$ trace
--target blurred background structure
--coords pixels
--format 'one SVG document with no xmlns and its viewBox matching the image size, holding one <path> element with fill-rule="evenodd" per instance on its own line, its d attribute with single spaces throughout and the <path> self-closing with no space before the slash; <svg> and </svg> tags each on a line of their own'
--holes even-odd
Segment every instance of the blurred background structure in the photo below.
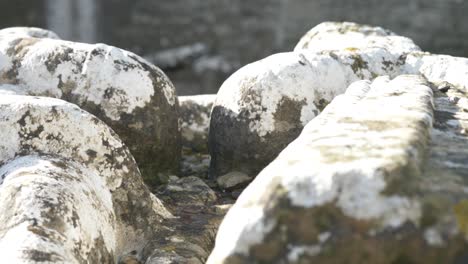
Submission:
<svg viewBox="0 0 468 264">
<path fill-rule="evenodd" d="M 267 56 L 273 53 L 292 50 L 301 36 L 314 26 L 325 21 L 350 21 L 380 26 L 390 29 L 398 34 L 412 38 L 422 49 L 432 52 L 468 57 L 468 1 L 462 0 L 263 0 L 64 0 L 0 0 L 0 28 L 15 26 L 33 26 L 51 29 L 64 39 L 92 43 L 101 42 L 132 51 L 147 58 L 164 70 L 174 83 L 179 95 L 215 93 L 223 81 L 233 72 L 241 66 Z"/>
</svg>

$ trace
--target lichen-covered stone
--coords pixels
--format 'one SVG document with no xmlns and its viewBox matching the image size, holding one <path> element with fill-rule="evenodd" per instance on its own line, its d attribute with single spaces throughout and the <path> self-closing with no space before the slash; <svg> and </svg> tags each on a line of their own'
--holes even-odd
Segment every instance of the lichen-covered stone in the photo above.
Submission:
<svg viewBox="0 0 468 264">
<path fill-rule="evenodd" d="M 88 262 L 115 263 L 119 255 L 128 252 L 141 250 L 145 242 L 160 231 L 159 222 L 172 216 L 143 183 L 140 172 L 130 152 L 111 129 L 101 121 L 73 104 L 53 98 L 11 95 L 3 94 L 0 98 L 0 171 L 0 226 L 0 250 L 4 261 L 10 263 L 41 262 L 48 261 L 52 263 L 84 263 Z"/>
<path fill-rule="evenodd" d="M 440 134 L 453 135 L 458 130 L 439 132 L 435 130 L 431 133 L 433 122 L 440 123 L 441 104 L 447 105 L 447 99 L 437 105 L 433 116 L 433 93 L 429 83 L 419 76 L 401 76 L 391 80 L 385 77 L 378 78 L 372 83 L 361 81 L 350 86 L 345 94 L 334 99 L 321 114 L 309 123 L 299 137 L 284 150 L 247 188 L 225 218 L 218 233 L 215 248 L 207 263 L 442 263 L 461 263 L 465 260 L 466 240 L 466 184 L 463 180 L 462 163 L 453 155 L 449 162 L 441 162 L 441 155 L 450 151 L 450 146 L 466 147 L 467 137 L 458 135 L 444 148 Z M 424 161 L 429 151 L 442 166 L 429 162 L 429 171 Z M 464 116 L 456 115 L 457 123 L 465 125 Z M 436 102 L 441 100 L 440 95 L 436 95 Z M 457 106 L 450 106 L 453 113 Z M 434 166 L 440 170 L 431 171 Z M 456 122 L 443 122 L 448 125 Z M 434 143 L 430 143 L 431 134 Z"/>
<path fill-rule="evenodd" d="M 43 38 L 60 39 L 58 35 L 55 33 L 51 31 L 45 29 L 33 27 L 12 27 L 8 28 L 5 28 L 0 30 L 0 40 L 3 40 L 5 38 L 21 38 L 28 37 L 39 38 Z"/>
<path fill-rule="evenodd" d="M 402 65 L 405 61 L 405 53 L 396 53 L 387 47 L 394 44 L 396 50 L 410 52 L 417 47 L 404 41 L 391 40 L 386 38 L 379 43 L 362 49 L 325 50 L 320 52 L 308 50 L 276 54 L 243 67 L 224 82 L 218 93 L 214 104 L 210 122 L 209 148 L 212 156 L 210 174 L 215 177 L 235 170 L 251 175 L 255 175 L 277 156 L 279 152 L 298 136 L 303 127 L 311 120 L 336 96 L 344 92 L 347 86 L 357 80 L 374 78 L 381 75 L 395 76 L 400 74 Z M 364 38 L 360 41 L 365 43 L 372 40 Z"/>
<path fill-rule="evenodd" d="M 402 69 L 402 73 L 413 74 L 420 74 L 422 75 L 431 82 L 437 85 L 444 83 L 448 83 L 454 86 L 455 88 L 463 90 L 466 92 L 468 91 L 468 58 L 455 57 L 451 56 L 432 54 L 424 52 L 412 52 L 406 56 L 404 65 Z"/>
<path fill-rule="evenodd" d="M 93 45 L 46 38 L 11 37 L 0 40 L 0 84 L 16 85 L 18 94 L 55 97 L 71 102 L 94 114 L 117 132 L 134 155 L 147 182 L 151 184 L 158 182 L 158 173 L 177 172 L 180 156 L 180 134 L 178 128 L 178 104 L 173 85 L 162 71 L 134 54 L 120 49 L 102 44 Z"/>
<path fill-rule="evenodd" d="M 181 122 L 180 126 L 182 142 L 182 146 L 200 153 L 207 153 L 208 141 L 208 133 L 210 121 L 210 116 L 212 108 L 216 95 L 211 95 L 181 96 L 178 97 L 180 106 L 179 110 Z"/>
<path fill-rule="evenodd" d="M 405 37 L 395 35 L 393 32 L 379 27 L 375 27 L 348 22 L 338 23 L 340 22 L 325 22 L 316 26 L 304 35 L 295 47 L 294 51 L 306 50 L 315 51 L 352 49 L 366 49 L 374 47 L 384 48 L 397 54 L 402 54 L 409 51 L 420 51 L 420 48 L 413 43 L 413 41 Z"/>
</svg>

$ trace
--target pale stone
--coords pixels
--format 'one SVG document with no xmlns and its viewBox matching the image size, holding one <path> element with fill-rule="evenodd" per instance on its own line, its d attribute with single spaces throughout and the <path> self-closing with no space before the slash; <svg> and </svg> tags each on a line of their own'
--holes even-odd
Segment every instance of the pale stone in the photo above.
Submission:
<svg viewBox="0 0 468 264">
<path fill-rule="evenodd" d="M 23 30 L 11 30 L 19 33 L 22 37 L 14 35 L 4 38 L 0 35 L 0 88 L 10 84 L 7 92 L 26 95 L 55 97 L 76 104 L 88 112 L 93 113 L 116 131 L 133 153 L 148 183 L 158 183 L 158 173 L 176 173 L 180 157 L 180 133 L 178 127 L 178 106 L 174 88 L 171 82 L 161 70 L 133 53 L 103 44 L 89 44 L 70 42 L 56 39 L 23 37 Z"/>
<path fill-rule="evenodd" d="M 129 151 L 111 129 L 98 119 L 74 105 L 61 100 L 51 98 L 11 95 L 1 95 L 0 100 L 0 133 L 2 140 L 0 147 L 0 196 L 2 197 L 0 205 L 0 249 L 4 261 L 11 263 L 24 263 L 46 261 L 53 263 L 115 262 L 121 253 L 142 250 L 144 243 L 158 232 L 157 224 L 171 216 L 158 199 L 152 195 L 144 184 L 137 166 Z"/>
<path fill-rule="evenodd" d="M 249 176 L 243 173 L 234 171 L 221 176 L 216 179 L 217 183 L 221 188 L 226 189 L 230 189 L 244 185 L 245 185 L 253 179 Z"/>
</svg>

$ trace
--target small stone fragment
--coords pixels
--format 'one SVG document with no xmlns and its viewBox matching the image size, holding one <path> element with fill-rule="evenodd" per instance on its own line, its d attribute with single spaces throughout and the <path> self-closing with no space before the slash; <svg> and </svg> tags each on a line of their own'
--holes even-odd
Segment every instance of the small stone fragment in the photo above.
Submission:
<svg viewBox="0 0 468 264">
<path fill-rule="evenodd" d="M 241 172 L 233 171 L 217 178 L 216 180 L 218 184 L 218 186 L 222 188 L 223 189 L 232 189 L 238 187 L 244 186 L 252 180 L 252 177 L 251 177 L 246 174 Z"/>
<path fill-rule="evenodd" d="M 451 89 L 451 85 L 452 86 L 450 83 L 446 82 L 443 82 L 437 86 L 437 88 L 440 92 L 445 93 L 450 89 Z"/>
</svg>

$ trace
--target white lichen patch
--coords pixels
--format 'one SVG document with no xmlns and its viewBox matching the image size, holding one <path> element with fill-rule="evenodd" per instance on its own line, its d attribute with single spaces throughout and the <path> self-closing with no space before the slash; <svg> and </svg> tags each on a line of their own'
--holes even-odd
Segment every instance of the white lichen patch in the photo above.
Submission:
<svg viewBox="0 0 468 264">
<path fill-rule="evenodd" d="M 295 263 L 299 260 L 301 256 L 306 255 L 310 256 L 314 256 L 318 255 L 321 251 L 322 250 L 320 246 L 318 245 L 315 245 L 311 246 L 294 246 L 290 249 L 288 254 L 288 258 L 287 258 L 290 263 Z"/>
</svg>

